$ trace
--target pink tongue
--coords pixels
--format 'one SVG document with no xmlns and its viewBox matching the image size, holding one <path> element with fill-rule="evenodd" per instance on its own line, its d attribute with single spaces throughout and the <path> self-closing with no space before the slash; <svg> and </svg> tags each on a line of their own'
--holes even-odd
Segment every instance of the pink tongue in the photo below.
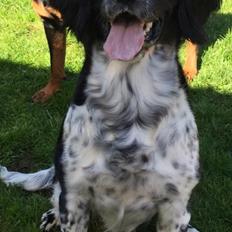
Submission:
<svg viewBox="0 0 232 232">
<path fill-rule="evenodd" d="M 111 28 L 110 32 L 104 45 L 104 49 L 107 54 L 111 59 L 128 61 L 129 60 L 133 59 L 137 53 L 141 50 L 144 43 L 144 35 L 143 26 L 140 22 L 129 25 L 122 25 L 118 23 L 113 24 Z"/>
</svg>

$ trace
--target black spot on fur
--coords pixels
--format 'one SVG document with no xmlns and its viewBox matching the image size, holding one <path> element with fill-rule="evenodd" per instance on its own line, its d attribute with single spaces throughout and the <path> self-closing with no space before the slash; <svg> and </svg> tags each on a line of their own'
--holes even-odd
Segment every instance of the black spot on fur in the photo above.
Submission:
<svg viewBox="0 0 232 232">
<path fill-rule="evenodd" d="M 76 106 L 75 104 L 71 104 L 70 106 L 72 110 L 75 110 Z"/>
<path fill-rule="evenodd" d="M 95 195 L 95 193 L 93 187 L 90 186 L 89 189 L 89 191 L 92 197 L 96 196 Z"/>
<path fill-rule="evenodd" d="M 187 115 L 185 111 L 181 116 L 182 119 L 186 118 Z"/>
<path fill-rule="evenodd" d="M 133 94 L 133 90 L 129 79 L 127 73 L 126 75 L 126 81 L 127 87 L 130 93 Z"/>
<path fill-rule="evenodd" d="M 75 172 L 77 170 L 76 167 L 72 167 L 70 170 L 70 172 Z"/>
<path fill-rule="evenodd" d="M 177 187 L 173 184 L 172 183 L 168 183 L 165 185 L 166 191 L 170 194 L 175 195 L 179 194 Z"/>
<path fill-rule="evenodd" d="M 177 161 L 173 161 L 175 162 L 172 162 L 172 164 L 174 168 L 175 169 L 179 169 L 180 166 L 178 162 Z"/>
<path fill-rule="evenodd" d="M 172 145 L 176 143 L 180 136 L 180 135 L 176 129 L 174 128 L 172 132 L 169 137 L 169 145 Z"/>
<path fill-rule="evenodd" d="M 71 144 L 76 143 L 80 140 L 79 139 L 77 136 L 75 136 L 71 138 L 70 142 Z"/>
<path fill-rule="evenodd" d="M 115 146 L 115 150 L 118 150 L 124 157 L 124 154 L 132 154 L 139 150 L 141 148 L 140 143 L 139 145 L 137 141 L 134 141 L 128 145 L 123 147 L 121 146 L 119 147 Z M 121 141 L 116 141 L 120 144 Z"/>
<path fill-rule="evenodd" d="M 70 226 L 73 226 L 75 224 L 75 220 L 73 218 L 70 222 Z"/>
<path fill-rule="evenodd" d="M 90 166 L 83 167 L 83 170 L 90 172 L 92 172 L 95 166 L 94 162 L 93 164 L 89 165 Z"/>
<path fill-rule="evenodd" d="M 92 183 L 95 183 L 97 181 L 98 177 L 97 175 L 91 175 L 87 177 L 88 181 Z"/>
<path fill-rule="evenodd" d="M 145 163 L 149 162 L 149 159 L 147 155 L 142 155 L 141 158 L 142 162 Z"/>
<path fill-rule="evenodd" d="M 85 210 L 86 206 L 81 200 L 78 205 L 78 208 L 83 210 L 84 208 Z"/>
<path fill-rule="evenodd" d="M 69 156 L 72 157 L 72 158 L 77 156 L 77 154 L 71 147 L 70 145 L 69 150 Z"/>
<path fill-rule="evenodd" d="M 164 198 L 161 200 L 159 200 L 159 204 L 161 204 L 166 203 L 170 201 L 168 198 Z M 157 200 L 157 195 L 156 198 L 155 200 Z"/>
<path fill-rule="evenodd" d="M 89 145 L 89 140 L 85 140 L 83 143 L 83 146 L 86 147 Z"/>
<path fill-rule="evenodd" d="M 115 193 L 115 189 L 113 188 L 107 188 L 105 189 L 105 193 L 108 197 L 109 196 Z"/>
<path fill-rule="evenodd" d="M 151 209 L 153 206 L 153 204 L 149 203 L 151 204 L 145 204 L 141 206 L 141 210 L 145 211 Z"/>
</svg>

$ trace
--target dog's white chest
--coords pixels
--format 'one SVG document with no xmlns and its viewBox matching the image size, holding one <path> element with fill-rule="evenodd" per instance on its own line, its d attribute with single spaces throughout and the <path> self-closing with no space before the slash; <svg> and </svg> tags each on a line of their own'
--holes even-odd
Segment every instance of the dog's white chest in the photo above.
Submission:
<svg viewBox="0 0 232 232">
<path fill-rule="evenodd" d="M 108 229 L 114 231 L 131 231 L 137 226 L 152 217 L 161 206 L 177 198 L 181 193 L 187 200 L 189 192 L 197 183 L 198 163 L 198 149 L 197 130 L 192 113 L 185 98 L 184 91 L 179 88 L 178 82 L 173 75 L 178 71 L 172 54 L 164 57 L 163 51 L 161 50 L 151 56 L 147 55 L 141 62 L 130 66 L 119 62 L 107 64 L 100 56 L 95 57 L 92 72 L 89 78 L 86 104 L 82 106 L 71 106 L 65 119 L 63 136 L 64 148 L 62 159 L 65 174 L 66 188 L 71 189 L 90 200 L 92 204 L 103 218 Z"/>
<path fill-rule="evenodd" d="M 94 117 L 85 106 L 80 107 L 74 106 L 70 107 L 64 125 L 64 152 L 63 161 L 65 164 L 65 169 L 67 184 L 68 188 L 76 188 L 83 192 L 90 197 L 92 203 L 104 220 L 108 229 L 112 227 L 117 231 L 122 228 L 126 231 L 130 231 L 140 224 L 149 219 L 165 201 L 169 201 L 180 193 L 186 192 L 186 186 L 194 186 L 197 182 L 196 178 L 198 162 L 198 150 L 197 133 L 193 117 L 184 100 L 181 108 L 172 111 L 161 121 L 158 127 L 148 128 L 146 129 L 135 126 L 127 130 L 124 140 L 114 142 L 119 134 L 111 132 L 106 134 L 102 142 L 99 136 L 101 125 L 99 121 L 95 121 Z"/>
</svg>

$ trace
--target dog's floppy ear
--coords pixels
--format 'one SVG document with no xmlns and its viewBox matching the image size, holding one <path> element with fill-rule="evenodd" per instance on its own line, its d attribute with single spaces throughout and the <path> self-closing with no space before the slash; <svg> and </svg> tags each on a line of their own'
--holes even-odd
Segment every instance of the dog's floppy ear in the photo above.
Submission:
<svg viewBox="0 0 232 232">
<path fill-rule="evenodd" d="M 90 0 L 79 0 L 79 5 L 77 13 L 75 19 L 74 25 L 73 27 L 76 34 L 78 38 L 81 42 L 83 42 L 85 41 L 87 37 L 91 36 L 90 33 L 92 28 L 91 27 L 91 13 L 92 7 L 91 9 L 91 4 Z"/>
<path fill-rule="evenodd" d="M 77 35 L 79 41 L 83 42 L 89 35 L 90 28 L 91 22 L 90 23 L 91 17 L 91 1 L 93 0 L 50 0 L 50 1 L 55 9 L 59 9 L 62 15 L 64 21 L 64 25 Z"/>
<path fill-rule="evenodd" d="M 182 37 L 191 41 L 194 43 L 200 44 L 205 42 L 206 40 L 206 36 L 204 32 L 203 26 L 199 21 L 195 14 L 194 16 L 193 5 L 195 0 L 179 0 L 178 13 L 178 17 L 179 25 Z"/>
</svg>

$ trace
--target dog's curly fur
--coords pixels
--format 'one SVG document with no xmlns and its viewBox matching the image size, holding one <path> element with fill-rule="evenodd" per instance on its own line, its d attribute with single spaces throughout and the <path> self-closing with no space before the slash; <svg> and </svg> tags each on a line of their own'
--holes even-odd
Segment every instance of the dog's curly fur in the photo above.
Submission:
<svg viewBox="0 0 232 232">
<path fill-rule="evenodd" d="M 198 134 L 194 118 L 187 100 L 184 77 L 177 58 L 177 53 L 180 39 L 184 37 L 198 43 L 204 40 L 204 35 L 200 26 L 191 14 L 188 4 L 183 0 L 136 0 L 132 1 L 114 0 L 71 0 L 63 1 L 53 0 L 54 7 L 58 8 L 64 16 L 64 22 L 77 36 L 84 45 L 86 56 L 84 64 L 73 100 L 65 117 L 57 143 L 54 168 L 28 175 L 12 172 L 8 172 L 6 168 L 1 168 L 0 177 L 6 183 L 19 185 L 28 190 L 35 190 L 45 188 L 53 182 L 54 194 L 52 200 L 53 208 L 43 215 L 41 228 L 45 231 L 49 231 L 53 226 L 59 226 L 62 232 L 86 232 L 88 228 L 90 210 L 96 210 L 102 217 L 108 231 L 120 232 L 124 231 L 129 232 L 153 216 L 158 214 L 157 231 L 164 232 L 197 231 L 187 226 L 190 220 L 190 214 L 187 210 L 187 205 L 192 191 L 199 180 Z M 151 39 L 136 57 L 130 61 L 110 60 L 102 48 L 110 29 L 110 19 L 119 15 L 135 15 L 140 20 L 153 22 Z M 157 19 L 163 23 L 157 37 Z"/>
</svg>

